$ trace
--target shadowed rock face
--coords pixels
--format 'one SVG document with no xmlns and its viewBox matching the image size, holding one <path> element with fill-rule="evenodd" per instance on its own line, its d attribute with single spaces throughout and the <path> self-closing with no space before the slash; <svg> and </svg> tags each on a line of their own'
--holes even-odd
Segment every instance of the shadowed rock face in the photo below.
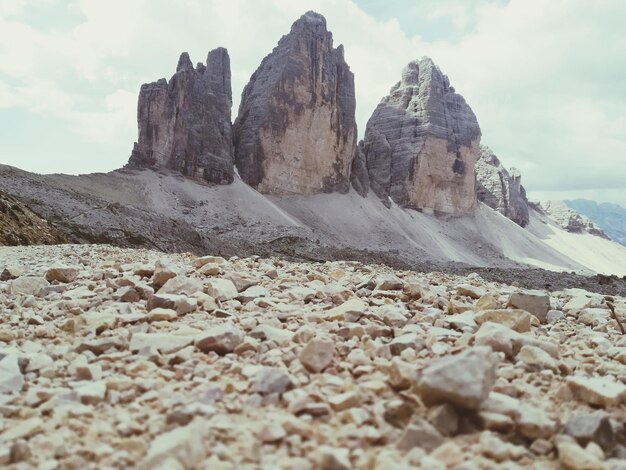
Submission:
<svg viewBox="0 0 626 470">
<path fill-rule="evenodd" d="M 477 192 L 478 200 L 501 213 L 524 228 L 529 222 L 529 207 L 525 189 L 521 184 L 521 173 L 516 169 L 512 168 L 510 173 L 503 166 L 499 160 L 488 147 L 480 145 L 480 157 L 476 164 Z"/>
<path fill-rule="evenodd" d="M 138 117 L 139 137 L 134 146 L 129 163 L 130 167 L 164 167 L 179 171 L 185 175 L 220 184 L 232 183 L 234 174 L 233 159 L 231 114 L 232 101 L 230 61 L 227 49 L 219 48 L 209 52 L 206 65 L 200 63 L 194 68 L 188 54 L 181 54 L 176 71 L 168 83 L 165 79 L 142 85 L 138 103 Z"/>
<path fill-rule="evenodd" d="M 474 168 L 478 157 L 481 132 L 476 117 L 461 95 L 456 94 L 448 79 L 429 58 L 409 63 L 403 71 L 401 79 L 382 100 L 367 123 L 363 148 L 372 190 L 388 204 L 388 197 L 401 206 L 453 214 L 470 212 L 476 205 Z"/>
<path fill-rule="evenodd" d="M 347 192 L 349 188 L 350 169 L 356 144 L 354 77 L 344 59 L 343 47 L 333 48 L 332 34 L 328 31 L 324 17 L 309 11 L 293 24 L 290 33 L 282 37 L 277 46 L 262 62 L 243 91 L 238 117 L 234 125 L 235 162 L 243 180 L 264 194 L 311 194 L 336 191 Z"/>
</svg>

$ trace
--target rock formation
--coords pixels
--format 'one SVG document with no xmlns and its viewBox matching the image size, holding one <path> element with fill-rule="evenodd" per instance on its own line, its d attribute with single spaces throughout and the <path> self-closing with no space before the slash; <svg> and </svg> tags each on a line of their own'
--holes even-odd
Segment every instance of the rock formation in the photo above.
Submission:
<svg viewBox="0 0 626 470">
<path fill-rule="evenodd" d="M 580 214 L 573 209 L 567 206 L 565 202 L 561 201 L 548 201 L 540 203 L 540 208 L 561 227 L 569 232 L 576 233 L 589 233 L 603 238 L 610 239 L 605 233 L 586 217 Z"/>
<path fill-rule="evenodd" d="M 529 205 L 525 190 L 521 183 L 521 174 L 518 169 L 512 168 L 510 173 L 506 170 L 493 152 L 486 146 L 480 145 L 480 157 L 476 164 L 477 194 L 478 200 L 501 213 L 524 228 L 529 223 Z"/>
<path fill-rule="evenodd" d="M 231 117 L 232 102 L 230 60 L 226 49 L 219 48 L 209 52 L 206 66 L 200 63 L 194 68 L 188 54 L 181 53 L 176 72 L 168 83 L 165 79 L 142 85 L 138 103 L 138 118 L 139 136 L 129 160 L 129 167 L 163 167 L 179 171 L 185 175 L 220 184 L 232 183 L 234 174 Z"/>
<path fill-rule="evenodd" d="M 234 125 L 235 160 L 239 173 L 243 180 L 264 194 L 311 194 L 334 191 L 345 192 L 349 189 L 350 170 L 356 143 L 354 77 L 344 59 L 343 46 L 333 48 L 332 34 L 327 30 L 325 17 L 309 11 L 293 24 L 290 33 L 283 37 L 254 73 L 243 92 L 238 117 Z"/>
<path fill-rule="evenodd" d="M 448 79 L 428 57 L 409 63 L 403 71 L 401 79 L 382 100 L 367 123 L 364 141 L 364 152 L 372 190 L 385 202 L 390 198 L 401 206 L 453 214 L 468 212 L 475 207 L 476 201 L 474 167 L 479 155 L 480 129 L 474 114 L 463 98 L 455 92 Z"/>
</svg>

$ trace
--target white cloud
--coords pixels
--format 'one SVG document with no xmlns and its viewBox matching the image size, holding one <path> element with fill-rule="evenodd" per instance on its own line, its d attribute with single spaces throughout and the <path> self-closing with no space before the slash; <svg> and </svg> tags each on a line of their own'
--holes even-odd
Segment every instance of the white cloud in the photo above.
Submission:
<svg viewBox="0 0 626 470">
<path fill-rule="evenodd" d="M 492 147 L 507 166 L 516 166 L 523 171 L 525 185 L 532 191 L 626 188 L 626 168 L 622 163 L 626 149 L 626 100 L 622 79 L 626 71 L 626 38 L 621 24 L 626 12 L 626 3 L 611 1 L 558 0 L 467 1 L 462 0 L 407 2 L 406 15 L 422 15 L 435 21 L 444 19 L 452 24 L 448 40 L 432 42 L 407 36 L 396 19 L 381 21 L 363 12 L 353 0 L 110 0 L 72 0 L 55 4 L 78 18 L 73 27 L 49 30 L 30 25 L 25 15 L 44 3 L 54 5 L 56 0 L 2 0 L 0 8 L 0 107 L 17 107 L 66 121 L 68 141 L 78 134 L 83 140 L 101 143 L 102 152 L 107 152 L 106 142 L 116 143 L 112 148 L 131 147 L 136 127 L 135 118 L 136 96 L 141 83 L 172 75 L 180 51 L 189 51 L 193 61 L 204 61 L 208 50 L 221 45 L 229 49 L 233 71 L 234 118 L 241 91 L 253 71 L 299 15 L 312 8 L 324 14 L 337 44 L 345 44 L 346 59 L 356 76 L 357 118 L 361 136 L 367 119 L 380 99 L 399 78 L 401 70 L 409 60 L 429 54 L 476 112 L 483 131 L 483 141 Z M 123 165 L 129 152 L 106 156 L 110 169 Z M 59 170 L 71 172 L 75 159 L 59 160 Z M 32 168 L 40 157 L 33 148 Z"/>
</svg>

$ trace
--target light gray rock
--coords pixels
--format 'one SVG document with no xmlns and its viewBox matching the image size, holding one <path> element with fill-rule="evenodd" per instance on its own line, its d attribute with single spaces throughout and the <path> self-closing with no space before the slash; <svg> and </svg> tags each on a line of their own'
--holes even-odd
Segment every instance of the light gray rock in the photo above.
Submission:
<svg viewBox="0 0 626 470">
<path fill-rule="evenodd" d="M 275 194 L 311 194 L 334 191 L 347 192 L 349 188 L 350 169 L 355 155 L 356 137 L 354 77 L 344 59 L 343 45 L 333 49 L 333 36 L 327 29 L 325 17 L 311 11 L 306 13 L 292 25 L 290 33 L 283 37 L 254 73 L 243 92 L 238 116 L 234 125 L 235 158 L 238 171 L 244 181 L 262 193 Z"/>
<path fill-rule="evenodd" d="M 24 379 L 20 370 L 18 357 L 15 355 L 9 354 L 0 360 L 0 393 L 11 393 L 20 391 L 24 383 Z"/>
<path fill-rule="evenodd" d="M 425 404 L 429 405 L 447 402 L 463 408 L 474 409 L 479 408 L 482 402 L 487 398 L 496 379 L 496 370 L 499 359 L 488 347 L 480 346 L 474 346 L 457 355 L 444 357 L 433 360 L 422 372 L 417 384 L 418 392 Z"/>
<path fill-rule="evenodd" d="M 213 351 L 221 355 L 233 352 L 236 347 L 243 342 L 244 334 L 240 329 L 231 324 L 227 324 L 210 328 L 199 336 L 195 341 L 195 345 L 200 351 L 205 352 Z"/>
<path fill-rule="evenodd" d="M 281 394 L 288 390 L 292 386 L 292 382 L 289 376 L 284 369 L 277 367 L 264 367 L 253 377 L 253 392 L 265 395 L 275 393 Z"/>
<path fill-rule="evenodd" d="M 605 452 L 609 452 L 616 446 L 616 437 L 614 428 L 608 415 L 599 412 L 592 414 L 586 414 L 574 415 L 570 417 L 565 426 L 564 432 L 577 440 L 580 445 L 585 446 L 590 442 L 596 442 Z"/>
<path fill-rule="evenodd" d="M 512 293 L 509 298 L 508 307 L 512 307 L 516 309 L 522 309 L 534 315 L 544 324 L 547 320 L 547 314 L 550 309 L 550 296 L 543 291 L 533 290 L 526 290 Z"/>
<path fill-rule="evenodd" d="M 334 342 L 329 337 L 317 337 L 308 342 L 299 355 L 300 362 L 311 372 L 318 373 L 324 370 L 332 361 L 334 353 Z"/>
<path fill-rule="evenodd" d="M 200 63 L 194 68 L 187 52 L 181 53 L 176 72 L 168 82 L 164 79 L 141 86 L 138 103 L 138 118 L 139 136 L 128 163 L 128 167 L 163 167 L 178 171 L 187 176 L 221 184 L 231 183 L 234 177 L 231 114 L 232 101 L 230 59 L 226 49 L 218 48 L 209 52 L 206 65 Z"/>
<path fill-rule="evenodd" d="M 41 277 L 31 276 L 22 276 L 10 282 L 9 292 L 12 294 L 33 295 L 39 297 L 43 297 L 45 294 L 45 288 L 49 286 L 48 281 Z"/>
<path fill-rule="evenodd" d="M 529 205 L 525 190 L 521 183 L 521 173 L 513 167 L 510 172 L 506 170 L 494 153 L 486 146 L 480 145 L 480 157 L 476 164 L 477 194 L 478 200 L 501 213 L 524 228 L 529 222 Z"/>
<path fill-rule="evenodd" d="M 389 198 L 401 206 L 446 213 L 464 213 L 472 210 L 476 204 L 475 177 L 475 164 L 479 155 L 480 129 L 474 114 L 463 98 L 455 92 L 448 79 L 429 57 L 408 64 L 403 71 L 401 79 L 382 100 L 367 123 L 363 147 L 371 188 L 386 204 Z"/>
<path fill-rule="evenodd" d="M 586 217 L 580 214 L 568 206 L 562 201 L 548 201 L 541 203 L 541 209 L 560 226 L 569 232 L 576 233 L 589 233 L 606 239 L 610 238 L 605 233 Z"/>
</svg>

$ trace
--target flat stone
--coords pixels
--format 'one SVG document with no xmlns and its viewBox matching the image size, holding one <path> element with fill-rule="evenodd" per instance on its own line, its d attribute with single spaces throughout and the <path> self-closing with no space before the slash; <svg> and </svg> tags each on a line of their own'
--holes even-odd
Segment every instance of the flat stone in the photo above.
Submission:
<svg viewBox="0 0 626 470">
<path fill-rule="evenodd" d="M 221 355 L 233 352 L 236 347 L 243 342 L 245 335 L 240 329 L 231 324 L 227 324 L 211 328 L 203 332 L 195 341 L 196 348 L 203 352 L 208 352 L 213 351 Z"/>
<path fill-rule="evenodd" d="M 97 381 L 95 382 L 91 382 L 76 388 L 75 390 L 79 397 L 81 402 L 86 405 L 94 405 L 99 403 L 103 401 L 106 395 L 106 384 L 102 381 Z"/>
<path fill-rule="evenodd" d="M 330 321 L 335 320 L 339 321 L 354 322 L 358 321 L 365 313 L 368 305 L 362 300 L 358 298 L 352 298 L 333 308 L 323 313 L 323 318 Z"/>
<path fill-rule="evenodd" d="M 562 441 L 557 444 L 559 460 L 566 470 L 606 470 L 607 466 L 592 453 L 587 451 L 579 446 L 577 443 Z"/>
<path fill-rule="evenodd" d="M 200 463 L 205 459 L 205 449 L 203 439 L 205 432 L 210 428 L 201 418 L 197 418 L 189 424 L 164 433 L 158 436 L 153 440 L 147 453 L 143 460 L 141 468 L 152 469 L 158 468 L 165 470 L 166 468 L 191 470 L 199 467 Z"/>
<path fill-rule="evenodd" d="M 361 402 L 358 394 L 352 391 L 347 392 L 331 396 L 328 400 L 331 407 L 334 411 L 342 411 L 351 408 L 360 406 Z"/>
<path fill-rule="evenodd" d="M 49 282 L 42 277 L 26 276 L 22 276 L 10 282 L 9 293 L 16 295 L 16 294 L 27 295 L 33 295 L 37 297 L 43 297 L 45 294 L 45 289 L 49 286 Z"/>
<path fill-rule="evenodd" d="M 588 414 L 574 415 L 570 417 L 565 426 L 564 432 L 574 438 L 581 446 L 585 446 L 590 442 L 595 442 L 607 453 L 613 450 L 616 444 L 616 435 L 608 415 L 601 413 Z"/>
<path fill-rule="evenodd" d="M 571 376 L 566 378 L 566 382 L 575 397 L 592 405 L 603 406 L 605 407 L 616 406 L 622 403 L 626 402 L 626 385 L 618 382 L 609 376 L 601 377 Z"/>
<path fill-rule="evenodd" d="M 488 396 L 496 379 L 496 370 L 499 360 L 489 347 L 475 346 L 464 351 L 458 355 L 442 357 L 431 361 L 422 372 L 417 385 L 418 392 L 425 404 L 429 405 L 448 402 L 463 408 L 477 409 Z"/>
<path fill-rule="evenodd" d="M 486 322 L 494 322 L 508 327 L 517 332 L 521 333 L 530 331 L 531 321 L 531 316 L 529 312 L 517 309 L 499 309 L 495 310 L 487 310 L 478 312 L 474 318 L 475 322 L 480 325 Z"/>
<path fill-rule="evenodd" d="M 180 275 L 179 275 L 167 280 L 158 291 L 158 294 L 185 294 L 190 296 L 203 290 L 203 283 L 198 279 Z"/>
<path fill-rule="evenodd" d="M 193 337 L 168 333 L 136 333 L 132 335 L 129 348 L 133 352 L 142 350 L 148 348 L 154 348 L 163 354 L 169 354 L 180 350 L 194 343 Z"/>
<path fill-rule="evenodd" d="M 292 385 L 292 380 L 284 369 L 277 367 L 263 367 L 260 371 L 255 374 L 252 381 L 253 383 L 253 391 L 262 395 L 266 395 L 275 393 L 280 394 L 285 393 Z"/>
<path fill-rule="evenodd" d="M 49 282 L 56 281 L 62 283 L 70 283 L 74 281 L 77 277 L 78 273 L 78 269 L 71 267 L 63 267 L 59 266 L 48 269 L 45 275 L 45 279 Z"/>
<path fill-rule="evenodd" d="M 395 338 L 389 343 L 389 347 L 392 355 L 399 355 L 406 349 L 410 348 L 418 351 L 424 348 L 426 344 L 425 339 L 421 336 L 417 334 L 413 333 L 407 333 Z"/>
<path fill-rule="evenodd" d="M 158 307 L 160 308 L 155 308 L 150 311 L 147 316 L 147 320 L 150 322 L 161 321 L 172 321 L 179 317 L 176 311 L 171 309 L 162 308 Z"/>
<path fill-rule="evenodd" d="M 28 438 L 43 431 L 44 425 L 42 418 L 36 416 L 14 424 L 6 429 L 0 436 L 0 440 L 7 442 L 10 441 L 22 438 Z"/>
<path fill-rule="evenodd" d="M 550 309 L 550 296 L 543 291 L 533 290 L 526 290 L 513 293 L 510 295 L 507 307 L 524 310 L 535 316 L 544 324 L 547 320 L 547 314 Z"/>
<path fill-rule="evenodd" d="M 431 452 L 442 444 L 444 440 L 440 433 L 430 424 L 426 420 L 421 420 L 416 423 L 408 425 L 397 444 L 397 448 L 401 451 L 409 451 L 415 447 L 419 447 L 429 452 Z"/>
<path fill-rule="evenodd" d="M 459 295 L 467 296 L 473 299 L 479 299 L 486 294 L 486 290 L 482 287 L 474 286 L 470 284 L 461 284 L 456 287 L 456 290 Z"/>
<path fill-rule="evenodd" d="M 237 289 L 235 285 L 231 280 L 222 278 L 213 278 L 208 281 L 207 288 L 207 293 L 215 299 L 215 300 L 222 301 L 233 299 L 237 297 L 238 293 Z"/>
<path fill-rule="evenodd" d="M 197 303 L 196 299 L 184 295 L 170 294 L 165 294 L 157 293 L 150 298 L 147 303 L 146 308 L 149 311 L 159 308 L 175 310 L 179 315 L 183 315 L 197 309 Z"/>
<path fill-rule="evenodd" d="M 519 417 L 516 421 L 517 427 L 520 434 L 529 439 L 548 438 L 552 437 L 558 429 L 558 423 L 546 415 L 545 411 L 528 404 L 523 404 L 519 409 Z"/>
<path fill-rule="evenodd" d="M 24 381 L 19 365 L 19 358 L 15 355 L 9 354 L 0 360 L 0 393 L 12 393 L 21 391 Z"/>
<path fill-rule="evenodd" d="M 518 360 L 522 361 L 528 369 L 528 370 L 537 371 L 548 369 L 558 373 L 558 364 L 547 352 L 535 346 L 527 345 L 523 345 L 516 357 Z"/>
<path fill-rule="evenodd" d="M 329 337 L 317 337 L 309 341 L 299 354 L 299 361 L 311 372 L 318 373 L 325 369 L 332 361 L 334 353 L 334 343 Z"/>
</svg>

